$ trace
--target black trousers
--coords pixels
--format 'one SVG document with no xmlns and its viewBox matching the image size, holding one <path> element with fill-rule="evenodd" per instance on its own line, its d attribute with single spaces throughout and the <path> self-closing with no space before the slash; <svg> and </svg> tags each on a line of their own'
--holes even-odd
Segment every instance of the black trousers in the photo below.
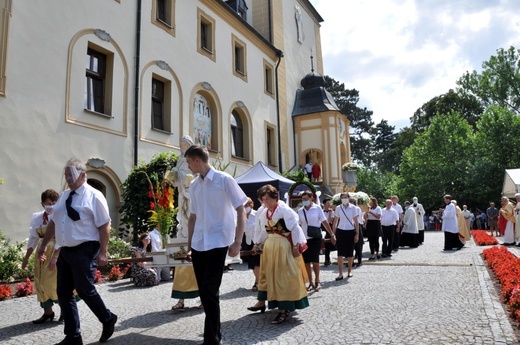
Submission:
<svg viewBox="0 0 520 345">
<path fill-rule="evenodd" d="M 359 227 L 359 231 L 358 242 L 354 244 L 354 259 L 356 259 L 360 264 L 362 261 L 362 256 L 364 241 L 364 231 L 363 226 L 360 225 Z"/>
<path fill-rule="evenodd" d="M 84 301 L 101 323 L 105 323 L 111 319 L 112 313 L 106 307 L 94 285 L 94 278 L 97 266 L 96 259 L 99 253 L 100 245 L 98 241 L 89 241 L 74 247 L 62 247 L 60 253 L 57 263 L 57 291 L 59 303 L 65 324 L 64 331 L 65 335 L 72 336 L 80 334 L 80 322 L 76 299 L 72 291 L 76 289 L 78 296 Z"/>
<path fill-rule="evenodd" d="M 226 255 L 228 251 L 228 247 L 211 249 L 207 251 L 197 251 L 192 248 L 192 256 L 193 266 L 199 290 L 201 302 L 203 305 L 205 313 L 204 336 L 204 344 L 211 345 L 220 344 L 221 338 L 220 306 L 219 297 L 219 291 L 222 279 L 224 268 Z"/>
<path fill-rule="evenodd" d="M 400 241 L 401 231 L 397 232 L 397 225 L 393 234 L 393 238 L 392 249 L 397 250 L 398 250 L 400 245 Z"/>
<path fill-rule="evenodd" d="M 382 254 L 387 255 L 391 254 L 393 247 L 393 240 L 396 227 L 395 225 L 390 225 L 392 226 L 382 226 L 382 230 L 383 234 L 382 239 Z"/>
</svg>

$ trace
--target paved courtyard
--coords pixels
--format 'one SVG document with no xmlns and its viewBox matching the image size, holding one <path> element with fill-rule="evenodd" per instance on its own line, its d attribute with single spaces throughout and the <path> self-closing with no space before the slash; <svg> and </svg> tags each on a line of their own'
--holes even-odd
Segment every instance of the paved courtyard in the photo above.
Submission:
<svg viewBox="0 0 520 345">
<path fill-rule="evenodd" d="M 499 294 L 480 256 L 483 249 L 470 242 L 461 251 L 443 252 L 443 232 L 425 232 L 425 244 L 415 249 L 401 249 L 390 258 L 364 262 L 363 266 L 354 269 L 352 278 L 336 282 L 337 266 L 321 267 L 322 290 L 309 294 L 310 307 L 292 314 L 286 322 L 280 325 L 270 325 L 277 312 L 251 313 L 245 307 L 255 304 L 256 294 L 249 291 L 255 279 L 246 264 L 234 265 L 235 270 L 224 274 L 221 292 L 222 329 L 224 344 L 418 344 L 520 344 L 515 331 L 499 299 Z M 186 301 L 188 309 L 183 312 L 174 312 L 169 309 L 177 301 L 170 298 L 172 282 L 162 282 L 158 287 L 136 288 L 128 280 L 98 285 L 99 291 L 109 308 L 120 317 L 114 334 L 108 343 L 113 345 L 152 344 L 201 344 L 204 313 L 195 307 L 199 304 L 199 299 Z M 63 339 L 63 325 L 56 322 L 34 325 L 30 321 L 40 316 L 41 311 L 35 296 L 0 302 L 0 344 L 52 344 Z M 84 344 L 97 343 L 101 332 L 101 325 L 83 302 L 79 302 Z M 364 256 L 368 258 L 368 244 L 364 245 Z M 60 308 L 55 307 L 56 315 Z"/>
</svg>

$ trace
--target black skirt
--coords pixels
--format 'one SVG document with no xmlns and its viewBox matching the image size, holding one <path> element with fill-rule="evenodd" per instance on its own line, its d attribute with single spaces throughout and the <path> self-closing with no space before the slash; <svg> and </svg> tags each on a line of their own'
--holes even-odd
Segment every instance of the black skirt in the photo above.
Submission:
<svg viewBox="0 0 520 345">
<path fill-rule="evenodd" d="M 305 263 L 310 263 L 314 262 L 319 263 L 319 257 L 322 243 L 322 239 L 320 238 L 309 238 L 311 239 L 307 239 L 307 243 L 308 249 L 304 251 L 302 255 Z"/>
<path fill-rule="evenodd" d="M 345 230 L 337 229 L 336 233 L 337 241 L 336 246 L 337 244 L 337 254 L 339 258 L 339 256 L 348 257 L 353 257 L 355 235 L 356 231 L 354 229 L 350 230 Z"/>
</svg>

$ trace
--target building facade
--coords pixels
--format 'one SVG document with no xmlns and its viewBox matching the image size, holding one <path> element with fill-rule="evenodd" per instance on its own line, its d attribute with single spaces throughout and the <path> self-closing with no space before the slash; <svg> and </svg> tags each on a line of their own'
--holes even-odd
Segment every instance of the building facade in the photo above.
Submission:
<svg viewBox="0 0 520 345">
<path fill-rule="evenodd" d="M 310 71 L 312 55 L 317 72 L 323 75 L 320 34 L 321 17 L 307 0 L 96 0 L 82 1 L 48 0 L 22 1 L 0 0 L 0 173 L 5 183 L 0 188 L 0 228 L 12 240 L 26 239 L 31 213 L 40 209 L 39 196 L 44 189 L 52 188 L 61 192 L 66 185 L 63 178 L 63 165 L 72 156 L 87 162 L 89 182 L 104 193 L 109 203 L 114 227 L 118 227 L 121 192 L 120 185 L 138 161 L 148 162 L 156 152 L 179 151 L 180 138 L 187 134 L 210 149 L 211 158 L 230 162 L 239 175 L 261 160 L 275 170 L 288 170 L 298 166 L 303 155 L 293 149 L 297 137 L 292 116 L 297 90 L 301 89 L 300 80 Z M 339 170 L 341 162 L 337 161 L 327 170 Z M 328 150 L 320 144 L 319 150 Z"/>
</svg>

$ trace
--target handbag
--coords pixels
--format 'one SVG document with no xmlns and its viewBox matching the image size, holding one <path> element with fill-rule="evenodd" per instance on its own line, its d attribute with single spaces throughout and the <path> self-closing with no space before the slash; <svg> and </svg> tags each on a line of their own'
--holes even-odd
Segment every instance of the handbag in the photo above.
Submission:
<svg viewBox="0 0 520 345">
<path fill-rule="evenodd" d="M 303 212 L 306 220 L 307 226 L 307 236 L 311 237 L 312 238 L 322 238 L 321 228 L 319 227 L 312 226 L 308 225 L 308 223 L 305 208 L 303 208 Z"/>
</svg>

